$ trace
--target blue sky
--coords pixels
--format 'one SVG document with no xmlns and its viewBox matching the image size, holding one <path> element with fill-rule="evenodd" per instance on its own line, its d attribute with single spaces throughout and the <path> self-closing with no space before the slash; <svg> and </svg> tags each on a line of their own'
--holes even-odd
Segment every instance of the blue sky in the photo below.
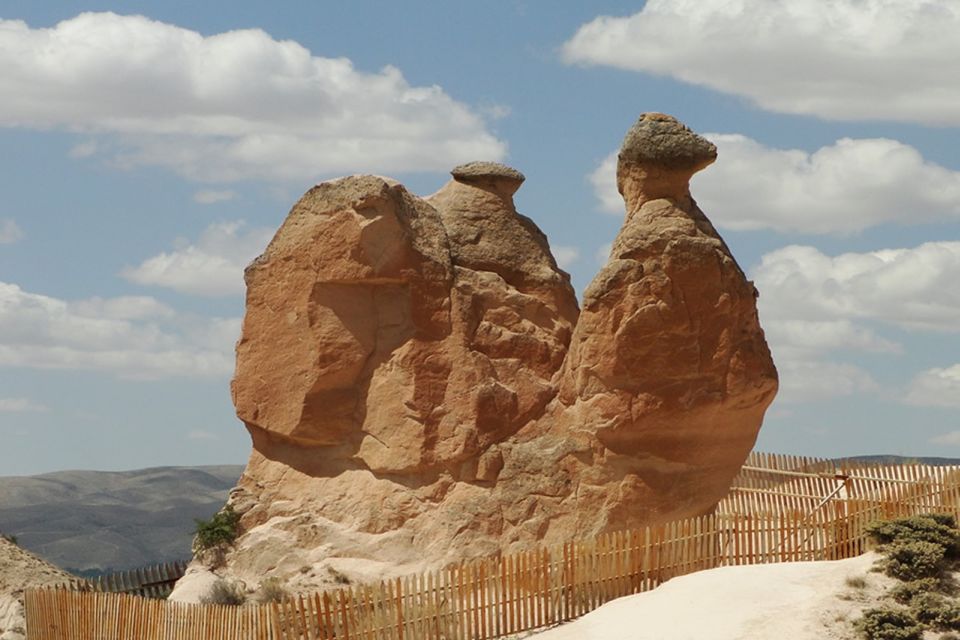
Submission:
<svg viewBox="0 0 960 640">
<path fill-rule="evenodd" d="M 826 456 L 877 453 L 960 456 L 960 43 L 960 4 L 954 0 L 781 0 L 606 2 L 230 2 L 5 2 L 0 11 L 0 476 L 74 468 L 121 469 L 174 464 L 243 463 L 250 441 L 233 414 L 228 388 L 243 302 L 242 266 L 262 249 L 299 194 L 322 179 L 360 172 L 392 175 L 423 196 L 442 186 L 454 164 L 476 159 L 502 160 L 527 174 L 516 204 L 541 226 L 580 291 L 592 279 L 623 219 L 610 159 L 628 127 L 645 111 L 669 112 L 719 144 L 719 161 L 694 179 L 692 192 L 761 291 L 760 312 L 781 376 L 782 392 L 769 412 L 757 446 L 762 450 Z"/>
</svg>

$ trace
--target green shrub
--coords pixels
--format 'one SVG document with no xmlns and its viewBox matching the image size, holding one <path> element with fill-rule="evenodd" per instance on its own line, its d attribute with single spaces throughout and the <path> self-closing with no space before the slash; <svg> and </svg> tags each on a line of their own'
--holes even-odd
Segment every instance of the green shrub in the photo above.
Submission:
<svg viewBox="0 0 960 640">
<path fill-rule="evenodd" d="M 209 520 L 196 519 L 195 546 L 198 550 L 205 550 L 234 543 L 239 532 L 238 528 L 240 516 L 233 510 L 232 506 L 227 505 Z"/>
<path fill-rule="evenodd" d="M 856 623 L 857 630 L 868 640 L 921 640 L 923 628 L 909 612 L 899 609 L 879 608 L 865 611 L 862 617 Z"/>
<path fill-rule="evenodd" d="M 886 547 L 886 555 L 880 562 L 880 566 L 887 575 L 905 581 L 911 581 L 931 577 L 936 577 L 942 573 L 946 566 L 944 549 L 941 545 L 931 542 L 914 540 L 906 542 L 898 541 Z"/>
<path fill-rule="evenodd" d="M 1 537 L 9 542 L 14 545 L 18 545 L 18 540 L 17 536 L 10 534 L 6 534 L 0 533 L 0 537 Z"/>
<path fill-rule="evenodd" d="M 333 580 L 336 584 L 345 585 L 350 585 L 350 580 L 348 577 L 332 567 L 328 566 L 327 569 L 328 573 Z"/>
<path fill-rule="evenodd" d="M 933 626 L 938 626 L 938 622 L 942 617 L 950 618 L 949 610 L 952 606 L 942 595 L 935 593 L 928 592 L 916 595 L 910 602 L 910 609 L 915 618 L 921 623 Z"/>
<path fill-rule="evenodd" d="M 880 545 L 908 542 L 924 542 L 937 544 L 944 548 L 946 557 L 953 559 L 960 559 L 960 532 L 956 528 L 956 523 L 952 516 L 941 514 L 929 514 L 931 515 L 913 516 L 890 521 L 876 522 L 868 526 L 867 531 L 871 538 Z"/>
<path fill-rule="evenodd" d="M 932 513 L 922 516 L 931 519 L 940 524 L 948 527 L 952 529 L 957 529 L 957 524 L 955 516 L 953 514 L 935 513 Z"/>
<path fill-rule="evenodd" d="M 257 594 L 257 598 L 261 603 L 281 602 L 289 595 L 279 578 L 272 577 L 261 581 Z"/>
<path fill-rule="evenodd" d="M 901 604 L 908 604 L 919 594 L 938 592 L 941 588 L 941 582 L 935 578 L 921 578 L 921 579 L 900 583 L 890 590 L 890 596 L 897 602 Z"/>
<path fill-rule="evenodd" d="M 848 576 L 845 580 L 845 584 L 849 587 L 855 589 L 862 589 L 866 588 L 867 584 L 866 578 L 862 576 Z"/>
<path fill-rule="evenodd" d="M 242 584 L 228 581 L 222 578 L 213 583 L 209 592 L 201 598 L 201 602 L 208 604 L 235 606 L 243 605 L 246 600 L 246 595 L 245 590 Z"/>
</svg>

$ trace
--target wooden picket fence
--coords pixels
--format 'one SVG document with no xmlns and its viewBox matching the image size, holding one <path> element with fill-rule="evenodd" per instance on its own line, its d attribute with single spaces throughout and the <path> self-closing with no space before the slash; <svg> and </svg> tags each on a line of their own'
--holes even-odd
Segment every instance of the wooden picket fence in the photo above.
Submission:
<svg viewBox="0 0 960 640">
<path fill-rule="evenodd" d="M 188 563 L 184 561 L 171 562 L 148 566 L 82 580 L 73 581 L 62 586 L 68 590 L 96 592 L 121 593 L 149 598 L 166 598 L 172 591 L 177 581 L 184 575 Z"/>
<path fill-rule="evenodd" d="M 872 502 L 885 505 L 886 510 L 879 516 L 888 518 L 920 512 L 944 510 L 950 512 L 960 509 L 960 467 L 916 464 L 882 465 L 845 460 L 836 462 L 823 459 L 753 452 L 749 456 L 726 497 L 718 504 L 717 512 L 731 514 L 758 514 L 811 513 L 841 509 L 846 501 Z"/>
<path fill-rule="evenodd" d="M 578 617 L 615 598 L 650 590 L 670 578 L 713 567 L 776 562 L 841 559 L 859 555 L 868 548 L 866 526 L 881 518 L 930 512 L 957 513 L 960 506 L 960 471 L 957 467 L 838 465 L 818 459 L 752 454 L 715 514 L 526 552 L 466 562 L 447 569 L 371 585 L 359 585 L 285 599 L 282 603 L 241 607 L 178 604 L 120 595 L 48 590 L 27 591 L 25 599 L 28 640 L 350 640 L 490 640 L 542 628 Z"/>
</svg>

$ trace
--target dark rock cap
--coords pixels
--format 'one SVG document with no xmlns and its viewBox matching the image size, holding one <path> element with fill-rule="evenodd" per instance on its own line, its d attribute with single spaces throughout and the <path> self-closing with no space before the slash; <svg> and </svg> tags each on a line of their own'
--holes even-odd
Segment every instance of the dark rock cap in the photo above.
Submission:
<svg viewBox="0 0 960 640">
<path fill-rule="evenodd" d="M 669 168 L 698 170 L 712 163 L 717 157 L 716 145 L 696 134 L 674 117 L 660 113 L 644 113 L 626 134 L 619 155 L 619 162 L 661 165 Z"/>
<path fill-rule="evenodd" d="M 460 181 L 469 181 L 483 178 L 496 179 L 505 179 L 521 183 L 525 180 L 525 176 L 520 172 L 506 165 L 499 163 L 487 161 L 476 161 L 464 164 L 455 167 L 450 174 L 456 179 Z"/>
</svg>

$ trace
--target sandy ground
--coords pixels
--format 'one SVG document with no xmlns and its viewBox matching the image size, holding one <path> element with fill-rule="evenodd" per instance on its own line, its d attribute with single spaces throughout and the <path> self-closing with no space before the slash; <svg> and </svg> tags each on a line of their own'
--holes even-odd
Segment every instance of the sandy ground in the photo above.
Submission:
<svg viewBox="0 0 960 640">
<path fill-rule="evenodd" d="M 851 559 L 831 562 L 815 562 L 726 567 L 678 577 L 649 592 L 616 600 L 579 619 L 547 631 L 529 636 L 531 640 L 745 640 L 769 639 L 784 640 L 846 640 L 856 638 L 851 624 L 865 608 L 872 606 L 895 581 L 870 570 L 878 556 L 872 553 Z M 866 579 L 866 587 L 849 586 L 847 578 Z"/>
<path fill-rule="evenodd" d="M 25 588 L 59 584 L 73 577 L 67 573 L 0 537 L 0 640 L 22 640 L 24 632 L 24 623 L 22 601 L 22 593 Z"/>
</svg>

